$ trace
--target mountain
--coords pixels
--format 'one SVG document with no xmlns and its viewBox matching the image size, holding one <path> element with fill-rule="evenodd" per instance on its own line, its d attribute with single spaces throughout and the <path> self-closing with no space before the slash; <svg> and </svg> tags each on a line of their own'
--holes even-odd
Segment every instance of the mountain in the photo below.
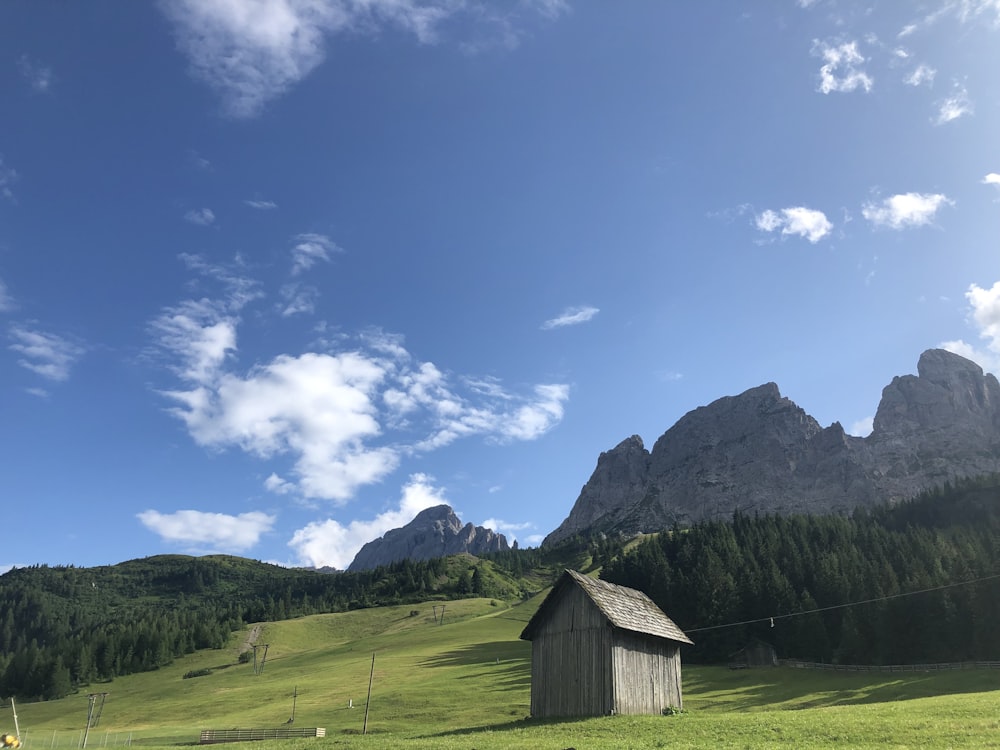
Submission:
<svg viewBox="0 0 1000 750">
<path fill-rule="evenodd" d="M 735 396 L 724 397 L 686 414 L 647 450 L 638 436 L 631 436 L 600 456 L 595 469 L 564 522 L 542 542 L 546 547 L 580 532 L 609 531 L 630 534 L 660 530 L 675 523 L 683 525 L 705 519 L 728 518 L 737 510 L 743 513 L 840 513 L 884 502 L 894 503 L 956 479 L 1000 471 L 1000 382 L 973 362 L 944 350 L 932 349 L 919 356 L 918 375 L 897 376 L 884 389 L 869 437 L 848 436 L 838 422 L 824 429 L 793 401 L 781 396 L 777 384 L 767 383 Z"/>
<path fill-rule="evenodd" d="M 509 550 L 506 537 L 489 529 L 469 523 L 463 525 L 450 506 L 444 504 L 423 510 L 407 525 L 390 531 L 380 538 L 367 543 L 361 548 L 348 568 L 352 572 L 371 569 L 406 559 L 413 560 L 423 560 L 463 553 L 475 555 Z"/>
</svg>

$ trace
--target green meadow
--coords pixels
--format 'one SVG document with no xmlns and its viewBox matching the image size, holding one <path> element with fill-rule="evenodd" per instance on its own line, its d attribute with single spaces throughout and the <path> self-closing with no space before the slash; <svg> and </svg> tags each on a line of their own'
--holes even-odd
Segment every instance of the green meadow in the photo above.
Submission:
<svg viewBox="0 0 1000 750">
<path fill-rule="evenodd" d="M 16 706 L 26 750 L 79 747 L 89 708 L 88 693 L 108 692 L 100 721 L 87 738 L 88 749 L 130 744 L 145 748 L 195 744 L 202 729 L 269 728 L 291 726 L 326 728 L 326 738 L 233 744 L 234 750 L 280 745 L 284 750 L 335 748 L 547 749 L 586 748 L 777 748 L 874 747 L 929 748 L 1000 747 L 1000 671 L 982 670 L 924 673 L 832 673 L 782 668 L 733 671 L 720 667 L 684 666 L 685 711 L 674 716 L 612 717 L 545 722 L 529 720 L 530 645 L 517 637 L 540 602 L 540 597 L 516 606 L 489 599 L 470 599 L 353 611 L 264 624 L 256 643 L 269 646 L 258 675 L 252 662 L 240 663 L 239 652 L 247 633 L 235 634 L 226 649 L 197 652 L 158 670 L 91 686 L 62 700 Z M 9 704 L 0 718 L 0 732 L 13 730 Z M 367 734 L 362 736 L 370 679 L 371 699 L 367 706 Z M 264 651 L 258 647 L 258 667 Z"/>
</svg>

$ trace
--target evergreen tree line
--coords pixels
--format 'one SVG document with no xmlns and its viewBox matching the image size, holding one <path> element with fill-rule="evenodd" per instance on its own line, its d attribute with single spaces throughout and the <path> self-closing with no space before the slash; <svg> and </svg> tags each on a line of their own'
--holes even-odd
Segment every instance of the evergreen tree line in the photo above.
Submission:
<svg viewBox="0 0 1000 750">
<path fill-rule="evenodd" d="M 228 556 L 191 557 L 166 555 L 98 568 L 36 566 L 12 570 L 0 577 L 0 694 L 30 701 L 61 698 L 81 686 L 163 666 L 178 657 L 203 648 L 223 648 L 232 633 L 249 623 L 281 620 L 306 615 L 441 598 L 472 596 L 517 598 L 519 587 L 488 563 L 473 563 L 467 558 L 404 561 L 370 571 L 334 573 L 285 568 Z"/>
<path fill-rule="evenodd" d="M 994 476 L 946 487 L 897 506 L 856 511 L 852 516 L 748 516 L 736 513 L 731 522 L 713 521 L 659 533 L 609 563 L 602 571 L 603 579 L 645 591 L 697 644 L 684 656 L 696 661 L 722 662 L 757 637 L 773 645 L 781 657 L 840 663 L 895 664 L 1000 659 L 1000 523 L 1000 481 Z"/>
</svg>

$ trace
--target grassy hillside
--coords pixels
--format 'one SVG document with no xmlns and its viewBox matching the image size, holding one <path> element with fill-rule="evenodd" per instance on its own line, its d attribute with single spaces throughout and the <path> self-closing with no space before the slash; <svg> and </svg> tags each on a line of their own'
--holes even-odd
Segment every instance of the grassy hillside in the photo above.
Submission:
<svg viewBox="0 0 1000 750">
<path fill-rule="evenodd" d="M 87 692 L 109 692 L 100 725 L 91 731 L 88 747 L 112 746 L 129 740 L 143 747 L 194 743 L 201 728 L 280 727 L 290 719 L 295 694 L 295 727 L 324 726 L 328 738 L 247 745 L 258 750 L 278 744 L 288 750 L 303 748 L 489 748 L 818 747 L 996 747 L 1000 741 L 1000 672 L 976 671 L 923 674 L 828 674 L 785 669 L 733 671 L 716 667 L 684 667 L 685 713 L 669 717 L 616 717 L 556 722 L 527 721 L 530 692 L 530 645 L 517 637 L 540 602 L 540 596 L 513 607 L 489 598 L 422 603 L 313 616 L 262 625 L 256 643 L 270 645 L 262 673 L 254 675 L 252 663 L 237 663 L 241 644 L 253 628 L 235 635 L 224 649 L 199 651 L 158 670 L 93 685 L 63 700 L 17 705 L 22 734 L 29 750 L 78 747 L 87 714 Z M 361 736 L 373 652 L 375 663 L 367 738 Z M 0 714 L 0 732 L 9 730 L 9 707 Z M 184 679 L 184 674 L 202 670 L 208 675 Z"/>
</svg>

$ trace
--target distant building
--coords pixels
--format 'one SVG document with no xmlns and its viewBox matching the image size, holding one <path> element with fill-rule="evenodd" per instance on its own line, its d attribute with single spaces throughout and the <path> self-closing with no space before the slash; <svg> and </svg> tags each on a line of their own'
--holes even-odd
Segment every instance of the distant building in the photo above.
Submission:
<svg viewBox="0 0 1000 750">
<path fill-rule="evenodd" d="M 730 669 L 738 669 L 754 667 L 770 667 L 778 665 L 778 658 L 774 646 L 758 638 L 753 638 L 748 644 L 730 656 L 729 665 Z"/>
<path fill-rule="evenodd" d="M 615 714 L 659 714 L 669 707 L 682 708 L 680 644 L 693 643 L 643 592 L 588 577 L 567 569 L 519 637 L 532 642 L 531 715 L 538 718 L 562 716 L 593 716 Z"/>
</svg>

